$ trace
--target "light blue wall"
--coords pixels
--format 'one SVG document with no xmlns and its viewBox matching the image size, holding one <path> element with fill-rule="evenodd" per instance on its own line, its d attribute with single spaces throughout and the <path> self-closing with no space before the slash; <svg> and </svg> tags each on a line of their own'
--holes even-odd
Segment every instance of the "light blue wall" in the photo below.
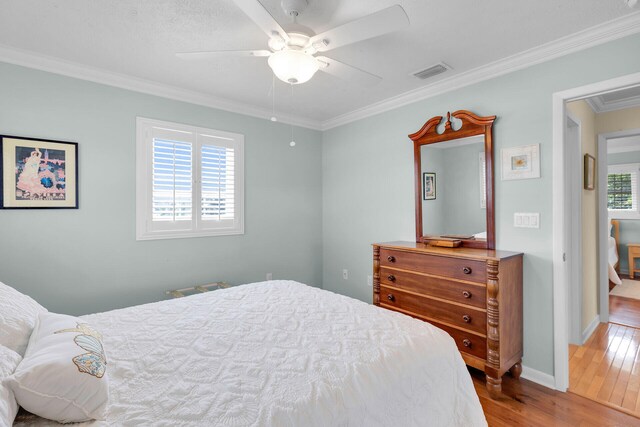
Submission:
<svg viewBox="0 0 640 427">
<path fill-rule="evenodd" d="M 481 209 L 480 200 L 479 153 L 485 149 L 482 141 L 473 144 L 443 148 L 438 144 L 421 146 L 421 163 L 423 172 L 436 172 L 436 200 L 423 200 L 423 234 L 428 235 L 459 234 L 468 234 L 472 235 L 486 230 L 486 209 Z"/>
<path fill-rule="evenodd" d="M 618 242 L 618 251 L 620 260 L 619 271 L 626 274 L 629 272 L 628 251 L 627 243 L 640 243 L 640 220 L 632 219 L 619 220 L 620 238 Z M 613 165 L 631 163 L 640 163 L 640 151 L 634 151 L 636 152 L 616 153 L 611 153 L 607 155 L 607 161 L 609 165 Z"/>
<path fill-rule="evenodd" d="M 295 128 L 297 147 L 289 148 L 290 129 L 287 125 L 128 91 L 11 65 L 0 63 L 0 133 L 79 142 L 79 160 L 80 210 L 0 210 L 0 280 L 30 295 L 51 310 L 74 314 L 93 312 L 163 299 L 165 290 L 222 280 L 235 284 L 263 280 L 269 271 L 277 278 L 286 278 L 320 286 L 321 280 L 321 133 Z M 150 241 L 135 241 L 135 116 L 154 118 L 245 134 L 245 235 Z"/>
<path fill-rule="evenodd" d="M 444 177 L 447 183 L 446 188 L 447 194 L 445 210 L 446 214 L 445 232 L 449 234 L 468 234 L 472 235 L 486 231 L 486 209 L 482 209 L 480 203 L 480 185 L 479 154 L 484 151 L 484 143 L 478 143 L 444 150 L 445 154 L 444 169 Z"/>
<path fill-rule="evenodd" d="M 640 34 L 629 37 L 528 68 L 323 132 L 323 276 L 324 288 L 371 302 L 372 289 L 367 284 L 367 276 L 372 274 L 372 243 L 394 240 L 414 240 L 413 149 L 407 135 L 416 131 L 431 117 L 460 109 L 467 109 L 482 115 L 498 115 L 495 125 L 495 150 L 496 228 L 498 249 L 524 251 L 524 365 L 553 375 L 552 225 L 552 96 L 554 92 L 640 71 L 640 55 L 629 54 L 640 51 Z M 500 152 L 502 148 L 541 143 L 541 179 L 505 181 L 500 180 Z M 540 212 L 540 229 L 513 228 L 514 212 Z M 350 270 L 349 280 L 343 280 L 340 273 L 344 267 Z"/>
<path fill-rule="evenodd" d="M 446 233 L 445 229 L 446 219 L 444 214 L 445 200 L 447 193 L 447 181 L 444 177 L 444 164 L 443 157 L 445 150 L 441 150 L 426 146 L 421 147 L 421 157 L 422 173 L 436 173 L 436 199 L 430 200 L 424 200 L 424 195 L 421 195 L 422 199 L 423 219 L 423 235 L 436 235 Z M 422 185 L 424 185 L 424 179 L 422 176 Z M 425 190 L 421 189 L 422 193 Z"/>
<path fill-rule="evenodd" d="M 640 243 L 640 220 L 634 219 L 621 219 L 619 222 L 620 238 L 618 242 L 618 250 L 620 262 L 619 269 L 621 273 L 628 274 L 629 270 L 628 249 L 628 243 Z M 640 262 L 636 261 L 636 268 L 640 268 Z M 640 277 L 637 274 L 636 277 Z"/>
</svg>

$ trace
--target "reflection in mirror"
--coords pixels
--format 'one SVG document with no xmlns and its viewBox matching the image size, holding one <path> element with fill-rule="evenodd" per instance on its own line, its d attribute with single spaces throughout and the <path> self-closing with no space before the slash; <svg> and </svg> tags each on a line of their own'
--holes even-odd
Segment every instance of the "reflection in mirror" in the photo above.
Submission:
<svg viewBox="0 0 640 427">
<path fill-rule="evenodd" d="M 422 206 L 423 235 L 449 236 L 463 238 L 486 239 L 486 171 L 484 134 L 472 137 L 464 138 L 421 146 Z"/>
</svg>

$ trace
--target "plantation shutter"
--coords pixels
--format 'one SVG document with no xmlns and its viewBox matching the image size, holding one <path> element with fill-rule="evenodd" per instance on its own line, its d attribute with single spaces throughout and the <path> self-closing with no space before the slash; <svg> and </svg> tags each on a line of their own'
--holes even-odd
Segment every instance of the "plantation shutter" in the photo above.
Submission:
<svg viewBox="0 0 640 427">
<path fill-rule="evenodd" d="M 201 167 L 200 203 L 201 207 L 200 217 L 203 228 L 215 227 L 220 228 L 234 227 L 237 222 L 237 178 L 237 160 L 235 143 L 232 139 L 223 137 L 203 134 L 199 135 Z"/>
<path fill-rule="evenodd" d="M 203 144 L 201 150 L 201 166 L 202 170 L 201 189 L 201 203 L 202 207 L 201 216 L 202 220 L 214 220 L 219 221 L 225 219 L 233 219 L 235 211 L 234 184 L 235 161 L 233 148 L 222 147 L 213 145 Z"/>
<path fill-rule="evenodd" d="M 153 165 L 152 180 L 153 184 L 152 201 L 152 221 L 192 221 L 192 176 L 193 160 L 192 145 L 188 143 L 154 138 L 153 145 Z"/>
<path fill-rule="evenodd" d="M 136 215 L 136 235 L 139 240 L 186 237 L 244 234 L 243 199 L 243 160 L 244 136 L 239 134 L 148 119 L 138 118 L 137 125 L 138 129 L 136 159 L 137 166 Z"/>
<path fill-rule="evenodd" d="M 640 165 L 636 164 L 626 164 L 622 165 L 612 165 L 608 167 L 607 188 L 607 206 L 609 211 L 616 217 L 625 217 L 638 215 L 639 206 L 638 201 L 638 180 L 640 176 L 639 170 Z"/>
</svg>

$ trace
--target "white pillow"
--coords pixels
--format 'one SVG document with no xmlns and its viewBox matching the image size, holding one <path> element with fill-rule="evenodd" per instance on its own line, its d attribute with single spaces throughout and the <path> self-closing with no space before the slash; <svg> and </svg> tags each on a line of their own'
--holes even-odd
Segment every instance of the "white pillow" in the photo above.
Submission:
<svg viewBox="0 0 640 427">
<path fill-rule="evenodd" d="M 27 344 L 39 313 L 46 312 L 47 310 L 31 298 L 0 282 L 0 344 L 16 352 L 21 355 L 24 355 Z"/>
<path fill-rule="evenodd" d="M 4 346 L 0 345 L 0 426 L 11 426 L 13 423 L 18 411 L 18 405 L 12 391 L 5 383 L 5 378 L 11 376 L 22 359 L 22 358 L 18 353 Z"/>
<path fill-rule="evenodd" d="M 108 398 L 107 362 L 102 343 L 101 335 L 81 319 L 66 315 L 51 313 L 41 313 L 34 329 L 24 358 L 8 381 L 19 405 L 28 411 L 41 417 L 65 423 L 86 421 L 94 419 L 104 419 Z"/>
</svg>

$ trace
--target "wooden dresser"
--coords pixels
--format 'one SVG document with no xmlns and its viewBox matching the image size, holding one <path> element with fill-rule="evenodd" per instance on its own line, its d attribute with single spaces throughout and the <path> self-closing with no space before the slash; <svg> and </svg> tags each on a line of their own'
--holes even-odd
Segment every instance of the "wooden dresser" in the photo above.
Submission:
<svg viewBox="0 0 640 427">
<path fill-rule="evenodd" d="M 373 244 L 373 301 L 375 305 L 406 314 L 428 322 L 446 331 L 453 337 L 466 363 L 486 373 L 488 390 L 493 397 L 501 393 L 501 378 L 508 370 L 517 379 L 520 375 L 523 350 L 522 297 L 522 269 L 523 255 L 519 253 L 483 249 L 430 247 L 423 243 L 405 242 L 392 242 Z"/>
</svg>

